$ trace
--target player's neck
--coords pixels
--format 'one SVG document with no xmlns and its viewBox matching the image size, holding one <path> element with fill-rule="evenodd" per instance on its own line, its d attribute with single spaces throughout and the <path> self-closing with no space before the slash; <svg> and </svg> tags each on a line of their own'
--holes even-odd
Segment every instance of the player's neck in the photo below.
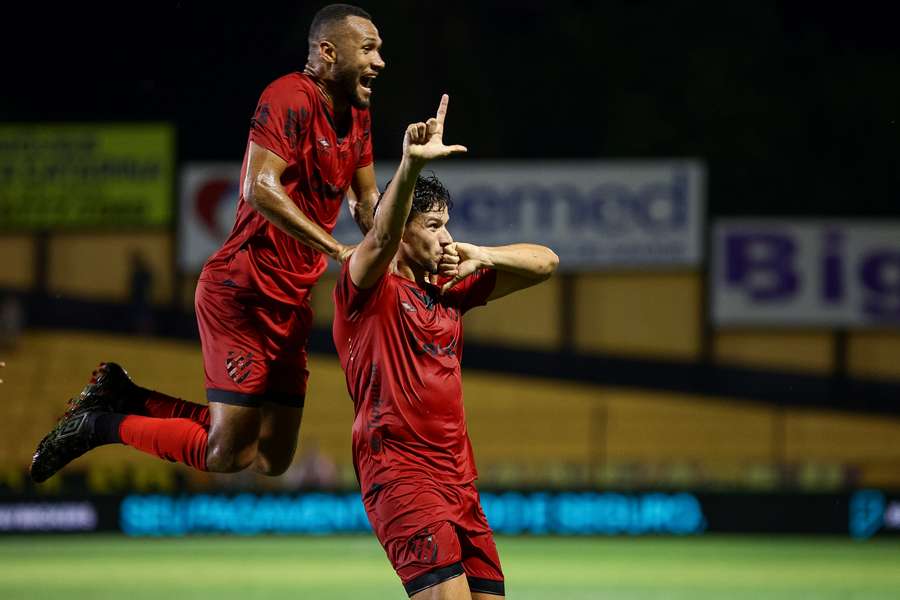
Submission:
<svg viewBox="0 0 900 600">
<path fill-rule="evenodd" d="M 321 77 L 314 69 L 307 65 L 304 72 L 315 84 L 328 109 L 330 109 L 332 122 L 337 130 L 345 129 L 347 124 L 350 110 L 350 104 L 348 99 L 343 96 L 341 91 L 334 89 L 333 83 Z"/>
<path fill-rule="evenodd" d="M 393 272 L 397 275 L 403 278 L 416 283 L 419 287 L 423 288 L 432 283 L 430 279 L 431 275 L 419 265 L 405 261 L 398 256 L 393 266 Z"/>
</svg>

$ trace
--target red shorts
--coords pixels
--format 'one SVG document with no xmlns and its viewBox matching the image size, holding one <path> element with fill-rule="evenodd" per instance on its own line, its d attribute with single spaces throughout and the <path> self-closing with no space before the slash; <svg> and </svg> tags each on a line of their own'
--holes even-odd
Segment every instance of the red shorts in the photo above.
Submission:
<svg viewBox="0 0 900 600">
<path fill-rule="evenodd" d="M 369 520 L 392 565 L 400 577 L 409 596 L 465 573 L 472 592 L 504 595 L 504 579 L 492 532 L 483 513 L 475 483 L 460 485 L 444 484 L 425 479 L 409 479 L 392 482 L 366 495 L 363 500 Z"/>
<path fill-rule="evenodd" d="M 198 283 L 195 296 L 195 307 L 202 347 L 208 401 L 247 406 L 259 406 L 264 402 L 301 407 L 304 402 L 308 377 L 306 348 L 312 321 L 312 313 L 308 303 L 294 306 L 274 302 L 251 289 L 202 278 Z"/>
</svg>

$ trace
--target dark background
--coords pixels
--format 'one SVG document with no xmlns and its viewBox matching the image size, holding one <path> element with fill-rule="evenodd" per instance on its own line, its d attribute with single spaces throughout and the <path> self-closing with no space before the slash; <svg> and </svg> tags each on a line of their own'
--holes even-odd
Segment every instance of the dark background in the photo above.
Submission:
<svg viewBox="0 0 900 600">
<path fill-rule="evenodd" d="M 397 158 L 404 125 L 430 115 L 442 91 L 452 94 L 447 140 L 467 144 L 471 158 L 631 158 L 700 157 L 709 165 L 709 207 L 713 215 L 900 216 L 900 9 L 864 3 L 753 2 L 586 1 L 522 2 L 365 2 L 383 37 L 387 69 L 375 83 L 373 102 L 376 158 Z M 245 4 L 162 2 L 6 9 L 3 30 L 4 71 L 0 115 L 2 121 L 74 121 L 165 120 L 177 123 L 179 160 L 237 160 L 242 157 L 250 117 L 262 88 L 272 79 L 305 65 L 307 24 L 322 3 L 276 2 Z"/>
</svg>

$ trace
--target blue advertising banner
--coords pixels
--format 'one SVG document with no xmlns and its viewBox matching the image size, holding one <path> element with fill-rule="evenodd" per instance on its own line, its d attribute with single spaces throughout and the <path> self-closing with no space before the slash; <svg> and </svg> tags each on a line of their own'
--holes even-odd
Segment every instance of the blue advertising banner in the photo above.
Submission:
<svg viewBox="0 0 900 600">
<path fill-rule="evenodd" d="M 246 493 L 234 496 L 216 495 L 165 496 L 159 495 L 135 495 L 126 497 L 121 504 L 120 525 L 123 532 L 133 535 L 179 535 L 210 532 L 240 534 L 283 533 L 323 534 L 371 532 L 359 494 L 314 493 L 293 495 L 259 495 Z M 703 533 L 706 525 L 699 501 L 691 494 L 646 493 L 624 494 L 608 492 L 555 493 L 483 492 L 480 498 L 492 530 L 501 534 L 567 535 L 660 534 L 681 535 Z"/>
<path fill-rule="evenodd" d="M 572 492 L 544 491 L 481 491 L 483 509 L 494 532 L 504 535 L 617 536 L 677 536 L 719 533 L 821 534 L 850 536 L 859 539 L 886 536 L 900 536 L 900 495 L 880 490 L 868 489 L 843 494 L 639 492 L 588 491 Z M 199 534 L 254 535 L 267 534 L 294 535 L 371 534 L 371 529 L 358 492 L 309 492 L 263 494 L 244 492 L 231 494 L 143 494 L 48 498 L 34 497 L 0 498 L 0 534 L 47 534 L 119 531 L 132 536 L 179 536 Z"/>
</svg>

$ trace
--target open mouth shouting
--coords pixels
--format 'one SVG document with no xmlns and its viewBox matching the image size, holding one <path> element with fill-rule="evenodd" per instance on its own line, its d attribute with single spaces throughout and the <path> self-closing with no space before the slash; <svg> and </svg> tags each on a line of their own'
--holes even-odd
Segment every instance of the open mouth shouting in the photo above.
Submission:
<svg viewBox="0 0 900 600">
<path fill-rule="evenodd" d="M 361 75 L 359 81 L 360 86 L 367 94 L 371 94 L 372 90 L 372 84 L 377 75 L 376 73 L 366 73 Z"/>
</svg>

